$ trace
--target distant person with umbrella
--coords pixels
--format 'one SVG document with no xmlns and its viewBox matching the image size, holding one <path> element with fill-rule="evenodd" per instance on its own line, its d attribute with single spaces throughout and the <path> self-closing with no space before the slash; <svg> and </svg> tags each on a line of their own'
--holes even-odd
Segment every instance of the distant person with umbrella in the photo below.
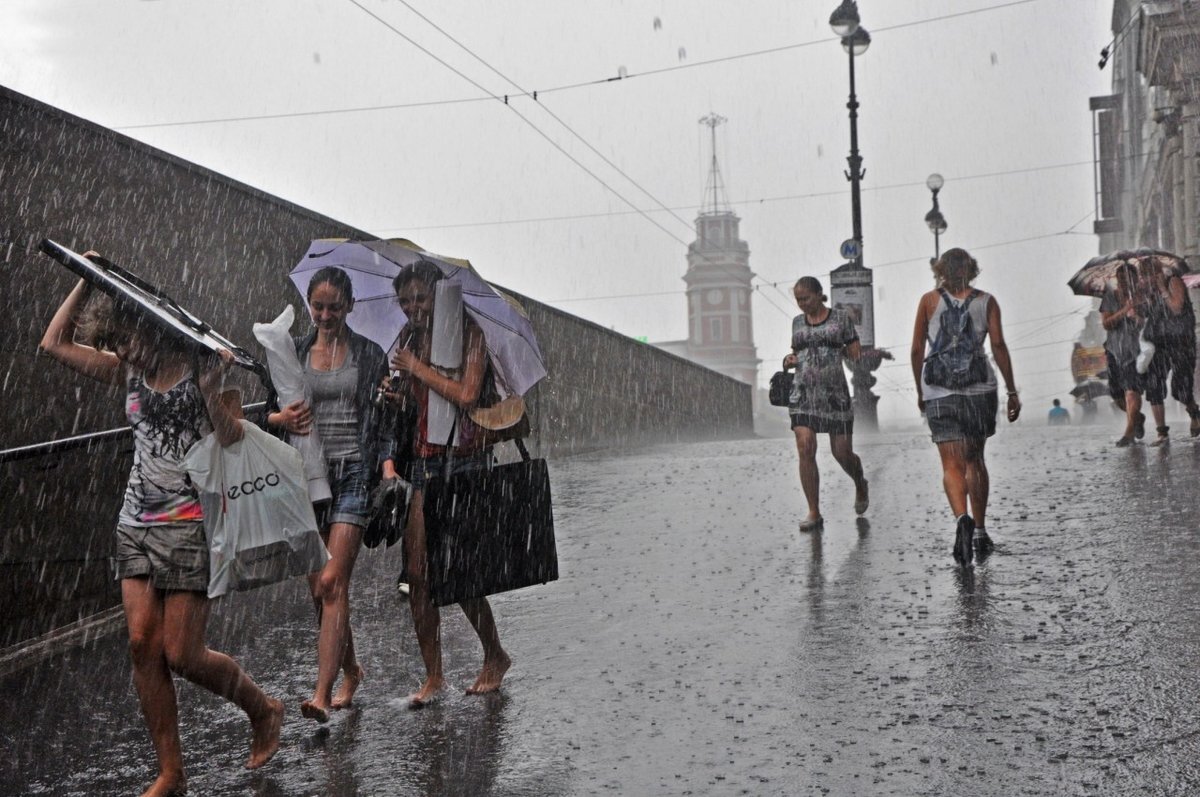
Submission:
<svg viewBox="0 0 1200 797">
<path fill-rule="evenodd" d="M 869 505 L 868 485 L 860 458 L 853 450 L 853 410 L 842 359 L 859 360 L 861 347 L 853 319 L 845 309 L 828 307 L 821 283 L 813 276 L 799 278 L 793 290 L 797 305 L 802 312 L 793 319 L 791 345 L 792 351 L 783 360 L 784 369 L 796 368 L 789 399 L 789 410 L 799 458 L 800 480 L 807 504 L 807 516 L 798 524 L 801 532 L 820 530 L 824 524 L 819 505 L 820 477 L 816 462 L 817 434 L 828 434 L 831 454 L 855 485 L 854 511 L 859 515 L 864 514 Z"/>
<path fill-rule="evenodd" d="M 403 541 L 410 607 L 427 678 L 409 700 L 414 709 L 430 703 L 445 686 L 440 633 L 440 612 L 430 592 L 423 493 L 429 480 L 444 475 L 448 457 L 454 474 L 489 468 L 492 451 L 484 430 L 472 421 L 468 413 L 480 399 L 490 361 L 483 330 L 470 314 L 463 315 L 461 368 L 449 372 L 430 365 L 433 342 L 433 308 L 437 283 L 446 277 L 433 262 L 419 261 L 401 269 L 393 282 L 394 293 L 407 321 L 398 338 L 401 342 L 390 361 L 399 382 L 389 387 L 389 397 L 398 404 L 415 403 L 416 412 L 399 416 L 411 418 L 413 446 L 411 481 L 413 489 Z M 475 683 L 466 690 L 469 695 L 497 691 L 512 661 L 502 646 L 488 599 L 479 596 L 459 603 L 483 646 L 484 661 Z M 457 408 L 453 440 L 431 441 L 430 403 L 435 393 Z"/>
<path fill-rule="evenodd" d="M 322 441 L 332 499 L 317 505 L 322 534 L 331 557 L 321 572 L 308 577 L 318 619 L 317 678 L 313 696 L 300 704 L 303 717 L 327 723 L 330 710 L 348 708 L 365 674 L 357 658 L 350 622 L 350 582 L 367 521 L 369 490 L 379 479 L 396 477 L 391 454 L 391 436 L 373 399 L 387 373 L 386 356 L 379 345 L 353 331 L 345 322 L 355 303 L 352 282 L 344 270 L 329 265 L 318 270 L 307 284 L 306 297 L 314 329 L 294 341 L 312 404 L 299 399 L 281 408 L 273 390 L 268 397 L 267 425 L 297 435 L 308 435 L 315 427 Z M 332 691 L 340 671 L 343 680 L 336 696 Z"/>
<path fill-rule="evenodd" d="M 1147 337 L 1152 337 L 1156 350 L 1147 373 L 1146 395 L 1156 424 L 1158 436 L 1154 444 L 1163 446 L 1169 439 L 1169 430 L 1165 422 L 1165 403 L 1169 378 L 1170 395 L 1184 405 L 1190 419 L 1190 436 L 1200 435 L 1200 412 L 1194 396 L 1194 371 L 1196 363 L 1196 342 L 1195 313 L 1183 281 L 1179 275 L 1165 272 L 1153 262 L 1146 262 L 1140 270 L 1143 292 L 1146 297 L 1146 323 Z"/>
<path fill-rule="evenodd" d="M 1107 333 L 1104 345 L 1106 355 L 1109 390 L 1113 401 L 1127 415 L 1123 434 L 1116 442 L 1117 447 L 1126 447 L 1145 435 L 1145 416 L 1141 411 L 1142 399 L 1148 380 L 1146 375 L 1138 371 L 1137 360 L 1141 350 L 1140 337 L 1146 314 L 1146 297 L 1140 288 L 1137 267 L 1130 263 L 1122 262 L 1115 272 L 1115 284 L 1103 293 L 1100 308 L 1102 324 Z"/>
<path fill-rule="evenodd" d="M 943 486 L 952 512 L 957 519 L 953 557 L 963 567 L 970 567 L 974 558 L 983 558 L 995 547 L 985 528 L 990 482 L 984 455 L 986 439 L 995 433 L 998 400 L 996 375 L 983 351 L 984 341 L 989 341 L 992 354 L 1007 389 L 1006 414 L 1010 423 L 1018 419 L 1022 407 L 1015 385 L 1010 355 L 1003 334 L 1000 308 L 994 297 L 971 286 L 980 271 L 976 260 L 960 247 L 948 250 L 932 265 L 937 288 L 925 294 L 919 302 L 909 356 L 916 386 L 918 409 L 924 413 L 942 462 Z"/>
</svg>

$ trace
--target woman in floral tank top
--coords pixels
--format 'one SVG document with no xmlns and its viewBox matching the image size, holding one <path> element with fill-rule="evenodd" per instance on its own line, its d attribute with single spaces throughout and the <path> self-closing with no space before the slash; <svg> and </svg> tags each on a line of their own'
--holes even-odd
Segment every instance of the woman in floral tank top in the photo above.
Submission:
<svg viewBox="0 0 1200 797">
<path fill-rule="evenodd" d="M 162 797 L 186 792 L 173 673 L 232 701 L 248 715 L 252 730 L 248 768 L 262 767 L 278 750 L 284 707 L 280 701 L 267 696 L 232 658 L 207 647 L 209 555 L 197 493 L 181 464 L 186 451 L 202 437 L 213 432 L 224 447 L 241 440 L 239 391 L 224 389 L 224 377 L 233 356 L 228 352 L 207 362 L 163 339 L 144 322 L 103 294 L 94 293 L 82 279 L 55 313 L 41 340 L 40 350 L 79 373 L 101 382 L 126 387 L 125 407 L 134 438 L 134 461 L 118 522 L 115 563 L 128 630 L 134 684 L 158 760 L 158 777 L 142 796 Z"/>
</svg>

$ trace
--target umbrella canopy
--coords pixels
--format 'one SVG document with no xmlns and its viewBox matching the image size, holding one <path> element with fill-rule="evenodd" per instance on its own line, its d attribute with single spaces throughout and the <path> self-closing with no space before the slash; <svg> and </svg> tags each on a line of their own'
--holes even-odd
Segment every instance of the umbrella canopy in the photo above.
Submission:
<svg viewBox="0 0 1200 797">
<path fill-rule="evenodd" d="M 1107 395 L 1109 391 L 1107 384 L 1101 381 L 1093 379 L 1089 379 L 1079 383 L 1069 392 L 1075 398 L 1092 400 Z"/>
<path fill-rule="evenodd" d="M 1068 286 L 1078 295 L 1101 297 L 1107 292 L 1116 288 L 1116 275 L 1119 268 L 1126 263 L 1132 265 L 1141 272 L 1148 268 L 1159 268 L 1166 276 L 1181 276 L 1189 272 L 1188 264 L 1183 258 L 1168 252 L 1146 248 L 1132 250 L 1120 250 L 1093 258 L 1068 281 Z"/>
<path fill-rule="evenodd" d="M 437 266 L 447 279 L 461 284 L 464 308 L 482 330 L 496 377 L 510 394 L 523 395 L 546 375 L 542 354 L 528 317 L 516 300 L 501 293 L 483 280 L 467 261 L 428 253 L 410 241 L 400 239 L 361 241 L 342 239 L 316 239 L 289 276 L 302 296 L 306 296 L 309 283 L 316 272 L 326 266 L 338 267 L 347 273 L 353 285 L 355 304 L 346 321 L 354 331 L 378 343 L 389 355 L 395 350 L 400 330 L 408 320 L 396 301 L 391 282 L 403 267 L 425 260 Z"/>
</svg>

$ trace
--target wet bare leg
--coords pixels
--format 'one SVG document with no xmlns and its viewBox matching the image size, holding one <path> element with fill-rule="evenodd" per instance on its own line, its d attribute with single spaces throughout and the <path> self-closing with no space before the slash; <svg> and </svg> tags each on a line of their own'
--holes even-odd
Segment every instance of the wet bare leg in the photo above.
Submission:
<svg viewBox="0 0 1200 797">
<path fill-rule="evenodd" d="M 160 775 L 158 779 L 144 792 L 141 797 L 180 797 L 187 794 L 187 789 L 186 780 L 181 777 L 176 779 L 166 775 Z"/>
<path fill-rule="evenodd" d="M 504 676 L 512 663 L 511 659 L 503 649 L 499 640 L 498 631 L 490 605 L 484 597 L 460 603 L 461 608 L 476 632 L 484 648 L 484 663 L 475 683 L 466 690 L 466 694 L 485 694 L 499 689 Z"/>
<path fill-rule="evenodd" d="M 941 460 L 943 471 L 943 487 L 955 519 L 968 512 L 968 495 L 966 453 L 966 440 L 952 440 L 938 443 L 937 447 Z"/>
<path fill-rule="evenodd" d="M 285 709 L 284 704 L 279 700 L 268 698 L 268 705 L 266 711 L 257 717 L 251 719 L 252 732 L 251 745 L 251 753 L 246 765 L 247 769 L 256 769 L 262 767 L 272 758 L 279 748 L 282 725 Z"/>
<path fill-rule="evenodd" d="M 856 489 L 855 504 L 868 500 L 868 485 L 859 456 L 853 450 L 852 435 L 830 435 L 831 452 L 835 459 L 846 473 L 851 477 Z"/>
<path fill-rule="evenodd" d="M 361 665 L 355 663 L 349 667 L 344 667 L 342 682 L 329 707 L 334 710 L 340 710 L 350 707 L 355 693 L 365 676 L 365 672 Z"/>
<path fill-rule="evenodd" d="M 144 578 L 128 578 L 121 581 L 122 598 L 127 623 L 134 682 L 142 712 L 158 761 L 159 775 L 152 785 L 143 793 L 143 797 L 165 797 L 186 792 L 186 778 L 183 768 L 175 690 L 163 649 L 163 607 L 160 593 Z"/>
<path fill-rule="evenodd" d="M 318 675 L 316 687 L 312 698 L 301 703 L 301 715 L 322 723 L 328 721 L 328 712 L 333 706 L 332 687 L 339 670 L 345 669 L 348 661 L 357 672 L 357 662 L 352 659 L 352 634 L 350 627 L 349 585 L 361 540 L 361 529 L 353 524 L 335 523 L 328 529 L 327 542 L 331 558 L 316 579 L 310 580 L 315 600 L 320 601 L 318 648 Z M 357 680 L 350 690 L 351 697 L 357 685 Z"/>
<path fill-rule="evenodd" d="M 423 513 L 423 491 L 415 491 L 410 504 L 408 525 L 405 532 L 405 539 L 409 576 L 409 602 L 422 659 L 426 670 L 426 679 L 417 691 L 409 696 L 410 707 L 419 708 L 431 702 L 445 686 L 442 665 L 440 638 L 440 612 L 432 600 L 427 579 L 427 554 Z"/>
<path fill-rule="evenodd" d="M 284 708 L 280 701 L 267 696 L 230 656 L 207 648 L 205 641 L 205 630 L 210 603 L 202 592 L 170 592 L 164 598 L 164 654 L 171 671 L 232 702 L 247 714 L 252 728 L 251 753 L 246 765 L 251 770 L 266 764 L 278 749 Z"/>
<path fill-rule="evenodd" d="M 819 502 L 820 477 L 816 461 L 817 442 L 815 433 L 807 427 L 794 427 L 794 432 L 799 459 L 799 469 L 801 485 L 808 505 L 807 521 L 820 519 Z"/>
<path fill-rule="evenodd" d="M 966 485 L 972 518 L 977 528 L 983 528 L 985 524 L 987 507 L 990 489 L 990 477 L 984 455 L 986 438 L 966 440 Z"/>
</svg>

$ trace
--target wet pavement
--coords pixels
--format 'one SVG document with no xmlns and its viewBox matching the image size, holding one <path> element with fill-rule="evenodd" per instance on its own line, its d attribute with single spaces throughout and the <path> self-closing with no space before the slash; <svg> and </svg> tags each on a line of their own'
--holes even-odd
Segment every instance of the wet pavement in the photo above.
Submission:
<svg viewBox="0 0 1200 797">
<path fill-rule="evenodd" d="M 367 675 L 353 710 L 337 714 L 326 730 L 300 718 L 297 708 L 315 678 L 312 610 L 299 583 L 267 589 L 288 608 L 263 613 L 260 593 L 241 593 L 219 604 L 210 626 L 213 644 L 237 656 L 263 687 L 289 704 L 281 752 L 263 771 L 246 773 L 247 725 L 236 709 L 190 685 L 179 685 L 185 753 L 192 795 L 1005 795 L 1174 795 L 1200 792 L 1200 530 L 1200 443 L 1178 438 L 1169 450 L 1112 448 L 1116 428 L 1047 428 L 1027 419 L 989 443 L 993 497 L 989 525 L 997 552 L 967 577 L 951 561 L 952 521 L 945 507 L 936 452 L 920 429 L 857 440 L 872 487 L 872 504 L 865 520 L 854 520 L 849 482 L 822 449 L 825 531 L 803 536 L 796 529 L 803 510 L 792 443 L 786 438 L 683 445 L 552 462 L 561 581 L 493 599 L 502 637 L 515 662 L 500 695 L 464 696 L 479 664 L 479 647 L 460 612 L 444 612 L 445 655 L 451 692 L 425 711 L 408 711 L 403 698 L 419 683 L 422 670 L 408 615 L 393 591 L 398 552 L 363 552 L 354 583 L 355 638 Z M 123 639 L 118 635 L 4 679 L 0 716 L 0 794 L 135 795 L 149 782 L 153 758 L 136 706 Z"/>
</svg>

